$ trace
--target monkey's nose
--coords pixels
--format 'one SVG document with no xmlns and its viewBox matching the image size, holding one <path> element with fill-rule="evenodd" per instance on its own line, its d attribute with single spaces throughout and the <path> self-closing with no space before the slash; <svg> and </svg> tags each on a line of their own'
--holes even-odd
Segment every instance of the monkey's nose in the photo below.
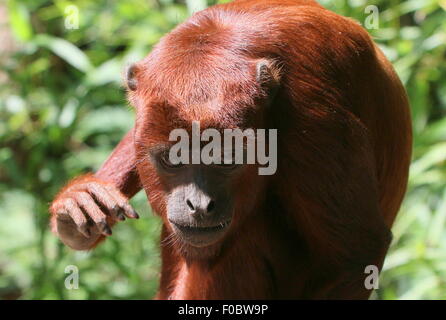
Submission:
<svg viewBox="0 0 446 320">
<path fill-rule="evenodd" d="M 188 207 L 189 211 L 192 216 L 204 215 L 208 215 L 212 213 L 214 209 L 215 205 L 215 204 L 214 200 L 210 197 L 202 194 L 202 195 L 195 197 L 191 197 L 186 199 L 186 203 Z"/>
</svg>

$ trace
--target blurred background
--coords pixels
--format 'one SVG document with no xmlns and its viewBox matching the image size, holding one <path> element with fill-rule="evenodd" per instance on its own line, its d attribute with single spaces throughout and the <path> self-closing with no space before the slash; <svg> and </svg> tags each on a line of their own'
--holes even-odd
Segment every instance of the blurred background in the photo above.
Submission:
<svg viewBox="0 0 446 320">
<path fill-rule="evenodd" d="M 48 204 L 62 185 L 72 177 L 98 168 L 134 121 L 134 113 L 126 101 L 120 77 L 125 64 L 139 60 L 147 54 L 158 39 L 195 11 L 218 2 L 202 0 L 177 1 L 173 0 L 98 0 L 92 1 L 0 0 L 0 299 L 149 299 L 156 293 L 160 261 L 158 247 L 159 221 L 151 212 L 143 193 L 139 193 L 131 202 L 142 217 L 139 221 L 128 220 L 115 228 L 113 236 L 93 252 L 75 252 L 62 245 L 50 232 L 48 226 Z M 414 151 L 408 192 L 393 231 L 394 239 L 380 279 L 379 288 L 372 297 L 376 299 L 446 299 L 446 1 L 430 0 L 349 0 L 323 1 L 323 5 L 339 14 L 352 17 L 365 26 L 393 63 L 410 96 L 414 131 Z M 79 290 L 66 290 L 64 283 L 68 264 L 78 266 L 80 274 Z M 371 16 L 371 4 L 379 10 L 378 21 Z"/>
</svg>

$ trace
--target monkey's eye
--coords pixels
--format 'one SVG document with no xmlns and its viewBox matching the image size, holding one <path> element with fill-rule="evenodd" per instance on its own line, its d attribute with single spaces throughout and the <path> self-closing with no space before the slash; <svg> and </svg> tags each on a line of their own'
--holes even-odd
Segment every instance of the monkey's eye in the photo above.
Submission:
<svg viewBox="0 0 446 320">
<path fill-rule="evenodd" d="M 181 162 L 177 164 L 178 163 L 172 163 L 169 156 L 169 151 L 165 151 L 160 155 L 159 160 L 160 163 L 164 168 L 169 169 L 179 168 L 185 165 L 181 163 Z"/>
</svg>

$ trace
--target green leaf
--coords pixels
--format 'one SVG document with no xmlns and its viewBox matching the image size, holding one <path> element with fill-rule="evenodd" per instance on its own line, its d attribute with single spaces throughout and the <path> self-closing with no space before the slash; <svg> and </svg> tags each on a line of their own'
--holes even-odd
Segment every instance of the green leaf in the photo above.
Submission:
<svg viewBox="0 0 446 320">
<path fill-rule="evenodd" d="M 85 73 L 92 69 L 92 66 L 90 62 L 88 57 L 81 50 L 71 43 L 63 39 L 44 34 L 41 34 L 36 36 L 32 41 L 37 45 L 48 49 L 74 67 L 81 71 L 85 72 Z"/>
<path fill-rule="evenodd" d="M 192 14 L 198 11 L 205 9 L 207 6 L 207 1 L 205 0 L 186 0 L 187 7 L 190 14 Z"/>
<path fill-rule="evenodd" d="M 26 41 L 31 39 L 33 34 L 32 27 L 30 21 L 29 13 L 27 9 L 24 5 L 19 3 L 16 1 L 11 0 L 8 4 L 9 18 L 11 28 L 14 34 L 19 40 Z"/>
<path fill-rule="evenodd" d="M 106 84 L 112 82 L 119 84 L 121 83 L 121 77 L 124 67 L 120 59 L 114 58 L 105 62 L 87 74 L 86 80 L 86 85 L 94 86 L 98 86 Z"/>
</svg>

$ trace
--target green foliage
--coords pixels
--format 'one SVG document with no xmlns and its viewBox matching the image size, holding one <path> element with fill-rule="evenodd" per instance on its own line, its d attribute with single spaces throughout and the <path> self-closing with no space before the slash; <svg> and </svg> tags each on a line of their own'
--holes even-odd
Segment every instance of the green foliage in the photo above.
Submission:
<svg viewBox="0 0 446 320">
<path fill-rule="evenodd" d="M 133 111 L 127 104 L 121 82 L 121 72 L 127 63 L 141 59 L 163 35 L 193 12 L 206 6 L 205 0 L 189 0 L 185 3 L 173 0 L 101 0 L 91 1 L 37 0 L 29 1 L 9 0 L 7 4 L 10 29 L 16 44 L 9 44 L 10 54 L 0 53 L 0 249 L 0 298 L 43 299 L 62 299 L 151 298 L 156 291 L 160 261 L 158 246 L 160 222 L 151 212 L 143 193 L 138 194 L 131 202 L 142 217 L 139 221 L 126 221 L 115 228 L 113 236 L 93 252 L 81 253 L 66 249 L 48 230 L 48 204 L 62 185 L 69 179 L 81 173 L 97 169 L 134 121 Z M 336 12 L 354 18 L 364 25 L 371 12 L 365 10 L 368 5 L 376 5 L 379 10 L 379 28 L 368 30 L 394 64 L 408 91 L 411 103 L 414 128 L 414 152 L 408 193 L 394 228 L 394 239 L 375 296 L 381 299 L 446 299 L 446 118 L 446 2 L 433 0 L 378 0 L 368 3 L 364 0 L 323 0 L 322 4 Z M 76 265 L 80 271 L 80 285 L 78 290 L 67 290 L 64 285 L 67 265 Z M 79 11 L 79 29 L 66 29 L 67 8 L 74 3 Z M 0 44 L 7 50 L 7 42 Z"/>
</svg>

